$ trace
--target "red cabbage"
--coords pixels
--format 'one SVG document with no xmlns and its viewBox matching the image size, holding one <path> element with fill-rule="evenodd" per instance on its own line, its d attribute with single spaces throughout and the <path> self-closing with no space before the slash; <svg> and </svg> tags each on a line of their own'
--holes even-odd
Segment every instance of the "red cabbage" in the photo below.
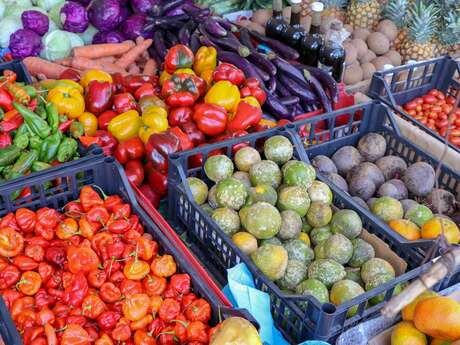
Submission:
<svg viewBox="0 0 460 345">
<path fill-rule="evenodd" d="M 48 32 L 49 26 L 49 19 L 46 15 L 41 12 L 34 10 L 30 10 L 22 12 L 21 19 L 24 28 L 31 30 L 41 36 Z"/>
<path fill-rule="evenodd" d="M 161 5 L 161 0 L 131 0 L 131 5 L 135 13 L 146 14 L 147 14 L 150 9 L 155 5 Z"/>
<path fill-rule="evenodd" d="M 89 22 L 88 15 L 84 6 L 76 2 L 69 2 L 65 3 L 60 12 L 61 20 L 63 27 L 66 31 L 77 33 L 81 33 L 85 31 L 89 26 Z"/>
<path fill-rule="evenodd" d="M 120 9 L 120 23 L 123 23 L 131 14 L 131 13 L 130 9 L 126 6 L 124 6 L 122 5 Z"/>
<path fill-rule="evenodd" d="M 145 21 L 145 16 L 140 14 L 135 14 L 128 17 L 128 18 L 124 23 L 122 27 L 122 30 L 125 35 L 128 39 L 135 40 L 138 36 L 142 36 L 145 38 L 149 38 L 152 36 L 151 33 L 144 32 L 143 27 L 144 29 Z"/>
<path fill-rule="evenodd" d="M 12 54 L 13 58 L 17 59 L 21 59 L 30 56 L 38 56 L 40 52 L 41 48 L 41 38 L 38 34 L 31 30 L 27 29 L 19 29 L 10 36 L 9 48 Z"/>
<path fill-rule="evenodd" d="M 116 0 L 94 0 L 90 5 L 88 11 L 89 18 L 92 24 L 97 28 L 102 31 L 109 31 L 115 29 L 121 22 L 122 16 L 120 3 Z"/>
<path fill-rule="evenodd" d="M 94 44 L 111 43 L 117 43 L 125 41 L 126 39 L 122 33 L 118 31 L 111 31 L 109 32 L 99 32 L 94 35 L 92 43 Z"/>
</svg>

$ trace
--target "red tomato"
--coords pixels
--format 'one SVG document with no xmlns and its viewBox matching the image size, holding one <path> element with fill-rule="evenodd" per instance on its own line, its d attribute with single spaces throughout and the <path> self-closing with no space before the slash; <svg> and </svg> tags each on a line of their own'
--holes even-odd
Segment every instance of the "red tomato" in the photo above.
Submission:
<svg viewBox="0 0 460 345">
<path fill-rule="evenodd" d="M 420 105 L 424 103 L 423 100 L 423 98 L 421 97 L 417 97 L 419 98 L 416 98 L 412 101 L 414 102 L 418 105 Z"/>
<path fill-rule="evenodd" d="M 423 96 L 423 103 L 426 104 L 435 104 L 437 100 L 435 96 L 430 95 L 427 95 Z"/>
<path fill-rule="evenodd" d="M 403 107 L 406 111 L 415 110 L 417 105 L 417 103 L 413 101 L 406 103 Z"/>
</svg>

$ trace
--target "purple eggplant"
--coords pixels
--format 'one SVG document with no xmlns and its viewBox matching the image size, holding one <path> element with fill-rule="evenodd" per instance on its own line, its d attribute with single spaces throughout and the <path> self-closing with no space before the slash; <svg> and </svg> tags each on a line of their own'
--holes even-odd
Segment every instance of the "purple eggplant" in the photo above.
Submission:
<svg viewBox="0 0 460 345">
<path fill-rule="evenodd" d="M 303 83 L 305 82 L 305 78 L 303 74 L 296 68 L 291 64 L 285 60 L 277 56 L 272 55 L 270 60 L 276 67 L 279 72 L 293 79 L 295 79 L 300 82 Z"/>
<path fill-rule="evenodd" d="M 258 73 L 252 64 L 244 58 L 237 54 L 233 52 L 223 51 L 219 48 L 217 52 L 218 54 L 218 60 L 224 62 L 230 63 L 241 69 L 245 74 L 246 78 L 256 78 L 262 85 L 263 83 Z"/>
<path fill-rule="evenodd" d="M 249 32 L 246 28 L 241 28 L 240 33 L 239 39 L 242 44 L 248 47 L 251 51 L 255 50 L 255 46 L 254 46 L 250 37 Z"/>
<path fill-rule="evenodd" d="M 237 26 L 233 24 L 228 20 L 220 17 L 214 16 L 215 17 L 211 17 L 216 21 L 223 27 L 228 31 L 233 32 L 238 32 L 239 30 Z"/>
<path fill-rule="evenodd" d="M 252 30 L 251 29 L 250 33 L 255 39 L 271 48 L 273 50 L 278 54 L 289 60 L 297 60 L 299 56 L 299 54 L 296 50 L 277 40 L 269 38 L 259 33 Z"/>
<path fill-rule="evenodd" d="M 292 116 L 290 110 L 284 105 L 283 105 L 277 97 L 270 94 L 270 93 L 266 92 L 267 95 L 266 100 L 263 106 L 268 112 L 269 114 L 281 119 L 292 119 Z"/>
<path fill-rule="evenodd" d="M 190 20 L 179 30 L 178 35 L 179 42 L 184 45 L 188 45 L 190 41 L 191 32 L 195 29 L 195 25 L 193 21 L 194 20 Z"/>
<path fill-rule="evenodd" d="M 268 74 L 257 66 L 255 64 L 254 66 L 255 70 L 256 70 L 260 77 L 264 82 L 266 82 L 270 80 L 270 75 Z"/>
<path fill-rule="evenodd" d="M 200 23 L 199 28 L 201 27 L 200 31 L 203 35 L 208 37 L 211 42 L 212 42 L 223 50 L 232 51 L 238 54 L 243 57 L 247 57 L 250 53 L 250 49 L 242 45 L 239 41 L 229 37 L 222 38 L 217 38 L 208 33 L 206 29 Z"/>
<path fill-rule="evenodd" d="M 281 97 L 288 97 L 292 96 L 291 92 L 280 82 L 277 82 L 276 87 L 276 91 L 280 96 Z"/>
<path fill-rule="evenodd" d="M 324 89 L 327 90 L 330 95 L 332 102 L 337 102 L 339 97 L 338 87 L 336 82 L 328 72 L 318 68 L 310 66 L 302 65 L 295 65 L 299 70 L 300 68 L 301 73 L 305 73 L 302 71 L 307 70 L 313 76 L 320 81 Z"/>
<path fill-rule="evenodd" d="M 270 75 L 275 76 L 277 73 L 277 68 L 265 55 L 255 51 L 254 52 L 253 50 L 247 58 L 248 60 Z"/>
<path fill-rule="evenodd" d="M 282 104 L 286 106 L 294 106 L 299 103 L 300 99 L 299 97 L 295 96 L 291 96 L 282 98 L 279 99 Z"/>
<path fill-rule="evenodd" d="M 148 50 L 150 57 L 154 59 L 159 67 L 160 66 L 163 62 L 163 60 L 159 57 L 157 53 L 154 45 L 151 45 Z"/>
<path fill-rule="evenodd" d="M 184 21 L 190 20 L 189 14 L 182 14 L 177 16 L 165 17 L 151 17 L 146 19 L 146 24 L 143 31 L 149 31 L 154 30 L 158 28 L 163 30 L 176 28 L 178 29 L 184 25 Z"/>
<path fill-rule="evenodd" d="M 201 45 L 217 48 L 217 45 L 212 42 L 209 38 L 209 37 L 205 35 L 201 35 L 199 38 L 201 43 Z"/>
<path fill-rule="evenodd" d="M 157 54 L 163 61 L 167 54 L 167 50 L 164 37 L 164 34 L 162 30 L 157 30 L 154 32 L 153 39 L 153 43 L 155 47 L 155 50 Z"/>
<path fill-rule="evenodd" d="M 276 90 L 277 86 L 276 77 L 272 76 L 271 75 L 268 81 L 266 81 L 265 85 L 269 92 L 273 94 Z"/>
<path fill-rule="evenodd" d="M 310 102 L 316 101 L 317 99 L 316 95 L 308 89 L 302 84 L 297 83 L 297 81 L 293 79 L 291 79 L 287 76 L 281 73 L 280 72 L 277 76 L 278 80 L 285 88 L 291 92 L 291 94 L 299 96 L 301 99 Z"/>
<path fill-rule="evenodd" d="M 178 7 L 182 6 L 185 2 L 185 0 L 170 0 L 166 2 L 165 1 L 161 8 L 160 15 L 163 15 L 168 12 Z"/>
<path fill-rule="evenodd" d="M 207 18 L 204 22 L 204 26 L 207 32 L 208 32 L 212 35 L 218 37 L 226 37 L 227 35 L 227 30 L 220 25 L 216 20 L 209 18 Z"/>
<path fill-rule="evenodd" d="M 179 42 L 178 38 L 174 33 L 170 31 L 166 31 L 165 36 L 166 41 L 168 41 L 172 47 L 176 45 L 180 43 Z"/>
<path fill-rule="evenodd" d="M 195 54 L 199 48 L 200 48 L 201 44 L 198 34 L 194 33 L 190 36 L 190 41 L 189 46 L 193 53 Z"/>
<path fill-rule="evenodd" d="M 323 107 L 326 112 L 330 112 L 334 109 L 332 109 L 332 105 L 323 88 L 320 82 L 311 73 L 306 70 L 304 70 L 305 79 L 307 82 L 315 92 L 319 98 L 320 101 Z"/>
</svg>

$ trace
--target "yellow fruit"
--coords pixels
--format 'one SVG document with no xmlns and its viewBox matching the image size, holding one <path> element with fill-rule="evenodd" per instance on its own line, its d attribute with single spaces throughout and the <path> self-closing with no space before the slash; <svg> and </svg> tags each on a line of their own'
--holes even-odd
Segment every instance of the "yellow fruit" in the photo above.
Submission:
<svg viewBox="0 0 460 345">
<path fill-rule="evenodd" d="M 232 239 L 236 246 L 246 254 L 249 255 L 253 253 L 253 252 L 257 250 L 257 239 L 251 234 L 247 232 L 236 232 L 232 237 Z"/>
<path fill-rule="evenodd" d="M 388 222 L 388 225 L 395 231 L 401 235 L 405 238 L 409 240 L 416 240 L 420 239 L 421 235 L 420 234 L 420 230 L 418 226 L 409 220 L 403 219 L 400 219 L 396 220 L 392 220 Z"/>
<path fill-rule="evenodd" d="M 402 319 L 406 321 L 413 321 L 415 308 L 418 302 L 425 299 L 430 298 L 437 296 L 437 293 L 430 290 L 428 290 L 419 295 L 417 298 L 408 305 L 402 309 L 401 313 L 402 315 Z"/>
<path fill-rule="evenodd" d="M 352 0 L 348 6 L 347 17 L 347 23 L 353 26 L 353 28 L 361 28 L 372 29 L 377 26 L 380 19 L 380 15 L 382 7 L 378 0 Z"/>
<path fill-rule="evenodd" d="M 425 335 L 416 328 L 412 322 L 408 321 L 402 321 L 395 326 L 392 332 L 391 337 L 391 345 L 427 345 L 427 339 Z"/>
<path fill-rule="evenodd" d="M 311 242 L 308 234 L 303 232 L 301 232 L 298 237 L 298 239 L 304 242 L 310 246 L 311 246 Z"/>
<path fill-rule="evenodd" d="M 436 216 L 429 220 L 422 226 L 421 233 L 422 238 L 430 239 L 437 238 L 443 231 L 447 241 L 451 244 L 458 244 L 460 241 L 460 231 L 455 223 L 451 220 L 445 217 Z"/>
</svg>

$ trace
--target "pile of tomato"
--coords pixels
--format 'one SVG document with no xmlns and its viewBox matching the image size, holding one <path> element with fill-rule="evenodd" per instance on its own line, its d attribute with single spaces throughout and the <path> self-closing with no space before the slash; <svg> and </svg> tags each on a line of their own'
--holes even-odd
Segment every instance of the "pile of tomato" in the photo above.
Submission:
<svg viewBox="0 0 460 345">
<path fill-rule="evenodd" d="M 455 98 L 451 96 L 447 96 L 439 90 L 433 89 L 423 96 L 416 98 L 402 106 L 406 113 L 427 127 L 436 132 L 441 136 L 445 138 L 448 128 L 450 115 L 451 127 L 448 139 L 455 146 L 460 147 L 460 108 L 457 107 L 451 114 L 451 112 L 455 104 Z"/>
<path fill-rule="evenodd" d="M 216 327 L 212 328 L 208 324 L 211 318 L 210 303 L 191 292 L 190 275 L 178 273 L 174 258 L 169 254 L 160 255 L 158 243 L 144 229 L 137 215 L 131 212 L 131 207 L 116 195 L 101 197 L 90 185 L 81 189 L 79 200 L 66 204 L 62 212 L 46 207 L 33 211 L 24 207 L 0 219 L 0 292 L 23 339 L 25 345 L 95 345 L 129 344 L 138 345 L 207 344 Z"/>
</svg>

